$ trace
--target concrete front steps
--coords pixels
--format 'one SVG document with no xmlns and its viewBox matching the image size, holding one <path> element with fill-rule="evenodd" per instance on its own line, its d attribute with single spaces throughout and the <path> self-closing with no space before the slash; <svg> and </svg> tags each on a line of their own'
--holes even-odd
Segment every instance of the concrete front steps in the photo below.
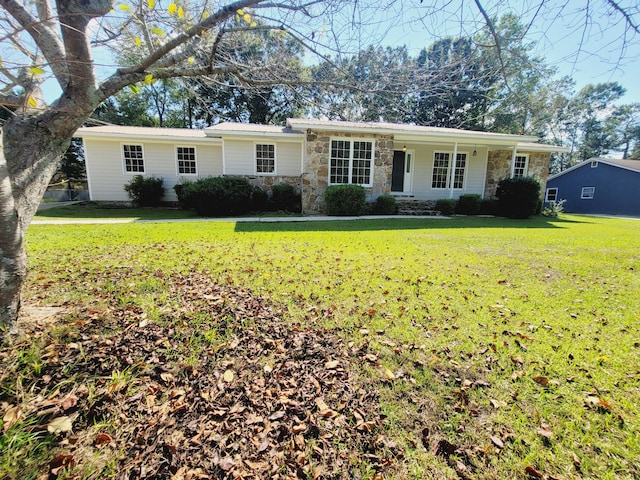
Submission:
<svg viewBox="0 0 640 480">
<path fill-rule="evenodd" d="M 411 197 L 396 197 L 397 213 L 398 215 L 417 216 L 437 216 L 442 214 L 437 210 L 435 210 L 435 201 L 431 200 L 418 200 Z"/>
</svg>

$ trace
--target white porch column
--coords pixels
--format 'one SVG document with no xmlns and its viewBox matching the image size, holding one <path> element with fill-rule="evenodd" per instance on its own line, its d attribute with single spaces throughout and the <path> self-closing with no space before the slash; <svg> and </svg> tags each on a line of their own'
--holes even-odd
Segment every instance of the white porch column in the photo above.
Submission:
<svg viewBox="0 0 640 480">
<path fill-rule="evenodd" d="M 452 165 L 450 177 L 450 187 L 449 198 L 453 198 L 454 192 L 454 185 L 455 173 L 457 162 L 457 148 L 458 146 L 457 141 L 454 145 L 453 153 L 453 157 L 451 165 Z"/>
<path fill-rule="evenodd" d="M 515 161 L 517 153 L 517 146 L 514 146 L 513 148 L 511 162 L 510 178 L 512 178 L 514 177 L 515 169 Z"/>
</svg>

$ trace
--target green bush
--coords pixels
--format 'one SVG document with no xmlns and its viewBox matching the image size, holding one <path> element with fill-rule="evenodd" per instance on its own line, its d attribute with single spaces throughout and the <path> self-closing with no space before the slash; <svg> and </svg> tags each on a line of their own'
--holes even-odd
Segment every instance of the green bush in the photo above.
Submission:
<svg viewBox="0 0 640 480">
<path fill-rule="evenodd" d="M 557 201 L 550 201 L 542 210 L 542 215 L 550 217 L 558 217 L 558 215 L 564 211 L 564 203 L 567 201 L 564 199 Z"/>
<path fill-rule="evenodd" d="M 497 188 L 496 192 L 498 211 L 500 215 L 510 218 L 517 218 L 521 219 L 528 218 L 536 214 L 540 204 L 540 193 L 541 187 L 539 182 L 534 177 L 519 177 L 517 178 L 507 178 L 500 181 Z"/>
<path fill-rule="evenodd" d="M 261 188 L 256 185 L 253 189 L 251 196 L 251 210 L 255 212 L 263 212 L 271 210 L 271 204 L 268 193 Z"/>
<path fill-rule="evenodd" d="M 176 184 L 173 187 L 177 197 L 179 206 L 184 209 L 188 209 L 189 208 L 185 205 L 184 196 L 184 188 L 191 182 L 187 181 L 183 181 L 182 183 Z"/>
<path fill-rule="evenodd" d="M 396 199 L 394 196 L 385 194 L 378 197 L 377 198 L 373 206 L 373 213 L 380 215 L 392 215 L 397 212 L 397 208 Z"/>
<path fill-rule="evenodd" d="M 483 215 L 495 215 L 497 211 L 497 203 L 495 199 L 491 198 L 485 198 L 481 200 L 480 207 L 478 214 Z"/>
<path fill-rule="evenodd" d="M 476 215 L 480 212 L 481 204 L 481 196 L 477 194 L 462 194 L 459 198 L 456 204 L 456 213 L 466 215 Z"/>
<path fill-rule="evenodd" d="M 206 177 L 187 184 L 182 188 L 182 202 L 186 208 L 195 210 L 200 216 L 213 216 L 239 215 L 246 214 L 251 208 L 251 202 L 253 187 L 247 179 L 239 177 Z"/>
<path fill-rule="evenodd" d="M 271 200 L 276 211 L 286 211 L 294 213 L 299 213 L 301 210 L 301 196 L 295 192 L 294 187 L 286 183 L 282 183 L 271 186 L 272 195 Z"/>
<path fill-rule="evenodd" d="M 144 177 L 141 175 L 136 175 L 130 182 L 124 185 L 124 189 L 132 200 L 133 204 L 139 207 L 150 207 L 160 205 L 164 195 L 163 178 L 152 177 Z"/>
<path fill-rule="evenodd" d="M 456 201 L 453 199 L 441 199 L 436 201 L 435 210 L 439 211 L 441 215 L 447 216 L 452 215 L 455 211 L 456 205 Z"/>
<path fill-rule="evenodd" d="M 328 187 L 325 191 L 324 196 L 326 212 L 330 215 L 346 216 L 353 215 L 362 215 L 366 210 L 366 195 L 364 187 L 357 185 L 348 184 L 346 185 L 333 185 Z"/>
</svg>

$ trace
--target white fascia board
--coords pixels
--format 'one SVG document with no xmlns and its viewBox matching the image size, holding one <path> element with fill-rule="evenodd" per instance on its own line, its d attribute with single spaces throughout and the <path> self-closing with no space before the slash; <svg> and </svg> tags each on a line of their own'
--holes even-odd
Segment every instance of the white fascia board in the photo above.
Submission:
<svg viewBox="0 0 640 480">
<path fill-rule="evenodd" d="M 418 141 L 422 138 L 429 141 L 437 139 L 444 143 L 452 143 L 475 142 L 479 143 L 506 142 L 513 143 L 538 141 L 538 137 L 514 135 L 451 129 L 431 130 L 419 130 L 411 126 L 398 125 L 391 128 L 382 125 L 378 127 L 374 124 L 350 125 L 330 124 L 320 124 L 310 121 L 289 119 L 288 124 L 296 130 L 307 129 L 336 132 L 366 133 L 371 135 L 380 134 L 389 134 L 399 141 Z"/>
<path fill-rule="evenodd" d="M 264 141 L 266 138 L 274 141 L 289 142 L 300 142 L 304 140 L 306 134 L 300 133 L 286 133 L 264 132 L 252 132 L 224 131 L 216 130 L 215 132 L 207 133 L 207 138 L 215 138 L 232 137 L 235 139 L 240 139 L 250 141 Z"/>
<path fill-rule="evenodd" d="M 96 139 L 116 141 L 130 140 L 139 142 L 151 141 L 161 143 L 169 143 L 173 144 L 178 143 L 188 144 L 193 143 L 221 144 L 221 139 L 216 137 L 190 136 L 179 136 L 131 134 L 127 133 L 118 134 L 110 133 L 91 132 L 83 131 L 77 131 L 74 136 L 86 139 Z"/>
</svg>

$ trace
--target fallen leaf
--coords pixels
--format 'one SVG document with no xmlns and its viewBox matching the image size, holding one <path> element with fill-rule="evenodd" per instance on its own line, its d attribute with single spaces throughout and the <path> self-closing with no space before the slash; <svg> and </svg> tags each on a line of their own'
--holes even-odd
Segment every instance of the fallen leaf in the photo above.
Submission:
<svg viewBox="0 0 640 480">
<path fill-rule="evenodd" d="M 71 394 L 62 401 L 61 405 L 63 410 L 67 410 L 73 407 L 77 404 L 78 400 L 78 399 L 75 395 Z"/>
<path fill-rule="evenodd" d="M 494 445 L 500 449 L 502 449 L 504 448 L 504 444 L 502 440 L 499 437 L 495 436 L 491 436 L 491 440 Z"/>
<path fill-rule="evenodd" d="M 48 431 L 53 434 L 67 432 L 72 430 L 73 421 L 70 417 L 66 416 L 61 416 L 63 417 L 58 417 L 52 420 L 47 426 Z"/>
<path fill-rule="evenodd" d="M 112 441 L 112 439 L 108 434 L 102 433 L 98 434 L 97 434 L 95 439 L 94 440 L 94 445 L 96 446 L 100 446 L 110 444 Z"/>
<path fill-rule="evenodd" d="M 503 408 L 508 406 L 507 402 L 501 400 L 491 399 L 490 402 L 495 409 Z"/>
<path fill-rule="evenodd" d="M 236 466 L 235 462 L 231 457 L 227 456 L 219 460 L 218 465 L 222 470 L 227 471 L 231 470 L 232 468 Z"/>
<path fill-rule="evenodd" d="M 327 361 L 324 366 L 325 366 L 326 369 L 334 369 L 339 365 L 339 361 L 337 360 L 333 360 L 331 361 Z"/>
<path fill-rule="evenodd" d="M 535 468 L 531 466 L 527 466 L 525 469 L 525 473 L 530 477 L 536 479 L 544 479 L 544 475 L 536 470 Z"/>
<path fill-rule="evenodd" d="M 5 432 L 18 422 L 22 416 L 22 414 L 20 406 L 15 406 L 8 409 L 5 413 L 3 417 L 3 431 Z"/>
<path fill-rule="evenodd" d="M 226 370 L 223 375 L 223 378 L 225 382 L 229 383 L 233 382 L 235 376 L 233 371 L 231 370 Z"/>
<path fill-rule="evenodd" d="M 543 423 L 538 429 L 537 432 L 538 434 L 547 439 L 551 439 L 552 435 L 552 431 L 549 425 Z"/>
<path fill-rule="evenodd" d="M 172 373 L 168 372 L 164 372 L 160 374 L 161 379 L 167 383 L 169 383 L 173 381 L 174 379 L 174 377 Z"/>
<path fill-rule="evenodd" d="M 537 377 L 533 377 L 533 381 L 537 383 L 542 386 L 547 386 L 549 382 L 549 381 L 548 377 L 542 376 L 535 376 Z"/>
<path fill-rule="evenodd" d="M 64 469 L 68 467 L 72 467 L 75 465 L 75 461 L 73 455 L 58 455 L 52 459 L 49 463 L 50 474 L 55 477 Z"/>
<path fill-rule="evenodd" d="M 387 368 L 386 367 L 384 371 L 385 377 L 389 380 L 395 380 L 396 378 L 395 374 L 389 369 Z"/>
</svg>

